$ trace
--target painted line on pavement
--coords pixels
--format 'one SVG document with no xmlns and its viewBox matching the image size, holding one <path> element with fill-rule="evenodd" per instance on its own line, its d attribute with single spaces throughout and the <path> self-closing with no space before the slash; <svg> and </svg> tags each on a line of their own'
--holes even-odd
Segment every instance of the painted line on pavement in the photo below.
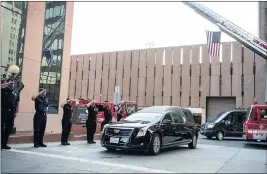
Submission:
<svg viewBox="0 0 267 174">
<path fill-rule="evenodd" d="M 125 164 L 120 164 L 118 165 L 117 163 L 107 162 L 95 160 L 88 160 L 88 159 L 72 157 L 60 155 L 52 154 L 37 152 L 27 151 L 23 150 L 11 149 L 8 151 L 19 153 L 27 154 L 32 155 L 43 156 L 48 157 L 61 159 L 66 160 L 78 161 L 80 162 L 96 164 L 101 165 L 112 167 L 128 169 L 139 171 L 141 171 L 151 173 L 175 173 L 175 172 L 158 169 L 149 168 L 138 166 L 129 165 Z"/>
</svg>

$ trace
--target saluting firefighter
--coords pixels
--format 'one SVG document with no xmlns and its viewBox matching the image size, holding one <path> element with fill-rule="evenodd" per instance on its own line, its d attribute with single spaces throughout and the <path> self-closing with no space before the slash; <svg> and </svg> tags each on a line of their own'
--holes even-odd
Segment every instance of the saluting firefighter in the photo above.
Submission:
<svg viewBox="0 0 267 174">
<path fill-rule="evenodd" d="M 14 89 L 14 81 L 11 79 L 7 80 L 7 83 L 1 85 L 1 131 L 2 131 L 1 138 L 1 150 L 3 149 L 7 149 L 7 150 L 11 149 L 11 147 L 7 145 L 9 136 L 12 132 L 14 126 L 14 122 L 16 115 L 16 114 L 18 111 L 19 96 L 18 92 Z"/>
<path fill-rule="evenodd" d="M 105 101 L 105 104 L 103 109 L 104 111 L 104 120 L 101 124 L 101 131 L 102 131 L 105 125 L 111 122 L 112 122 L 112 113 L 109 107 L 108 102 L 109 101 Z"/>
<path fill-rule="evenodd" d="M 66 98 L 68 99 L 63 103 L 62 102 L 61 106 L 63 109 L 62 126 L 61 144 L 62 145 L 70 145 L 69 141 L 68 143 L 68 138 L 71 131 L 72 123 L 72 110 L 73 112 L 72 105 L 72 100 L 70 98 Z"/>
<path fill-rule="evenodd" d="M 34 142 L 34 147 L 38 148 L 39 147 L 46 147 L 48 146 L 43 143 L 43 139 L 46 127 L 47 120 L 47 116 L 48 100 L 46 97 L 46 89 L 42 88 L 39 91 L 39 93 L 33 96 L 32 95 L 32 99 L 35 103 L 35 110 L 36 112 L 33 119 L 34 137 L 33 136 Z"/>
<path fill-rule="evenodd" d="M 93 101 L 87 104 L 86 106 L 88 110 L 88 117 L 86 121 L 87 137 L 87 143 L 89 144 L 93 144 L 97 142 L 93 141 L 95 132 L 96 132 L 97 121 L 97 117 L 98 111 L 95 104 L 95 103 L 94 99 Z"/>
</svg>

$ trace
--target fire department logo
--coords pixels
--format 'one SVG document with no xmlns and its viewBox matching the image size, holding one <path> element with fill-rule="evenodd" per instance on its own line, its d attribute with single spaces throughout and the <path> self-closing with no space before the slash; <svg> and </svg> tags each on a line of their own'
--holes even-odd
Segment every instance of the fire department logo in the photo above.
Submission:
<svg viewBox="0 0 267 174">
<path fill-rule="evenodd" d="M 263 129 L 263 125 L 261 125 L 259 127 L 261 131 Z"/>
<path fill-rule="evenodd" d="M 119 133 L 120 131 L 121 130 L 115 129 L 114 128 L 114 133 Z"/>
</svg>

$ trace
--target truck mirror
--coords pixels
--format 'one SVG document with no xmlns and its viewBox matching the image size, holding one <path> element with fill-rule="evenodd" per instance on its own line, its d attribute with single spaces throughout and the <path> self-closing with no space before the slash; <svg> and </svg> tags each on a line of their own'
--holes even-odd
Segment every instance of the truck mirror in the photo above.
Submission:
<svg viewBox="0 0 267 174">
<path fill-rule="evenodd" d="M 261 113 L 260 109 L 257 109 L 257 111 L 256 115 L 257 121 L 260 121 L 261 117 Z"/>
</svg>

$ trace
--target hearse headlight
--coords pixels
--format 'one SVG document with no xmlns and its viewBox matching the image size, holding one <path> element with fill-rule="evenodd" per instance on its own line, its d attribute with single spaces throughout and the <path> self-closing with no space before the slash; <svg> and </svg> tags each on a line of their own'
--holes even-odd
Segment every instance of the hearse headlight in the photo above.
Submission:
<svg viewBox="0 0 267 174">
<path fill-rule="evenodd" d="M 136 136 L 136 137 L 140 137 L 145 136 L 148 128 L 146 126 L 145 128 L 141 128 Z"/>
<path fill-rule="evenodd" d="M 209 129 L 213 129 L 215 125 L 214 124 L 210 124 L 206 127 Z"/>
</svg>

